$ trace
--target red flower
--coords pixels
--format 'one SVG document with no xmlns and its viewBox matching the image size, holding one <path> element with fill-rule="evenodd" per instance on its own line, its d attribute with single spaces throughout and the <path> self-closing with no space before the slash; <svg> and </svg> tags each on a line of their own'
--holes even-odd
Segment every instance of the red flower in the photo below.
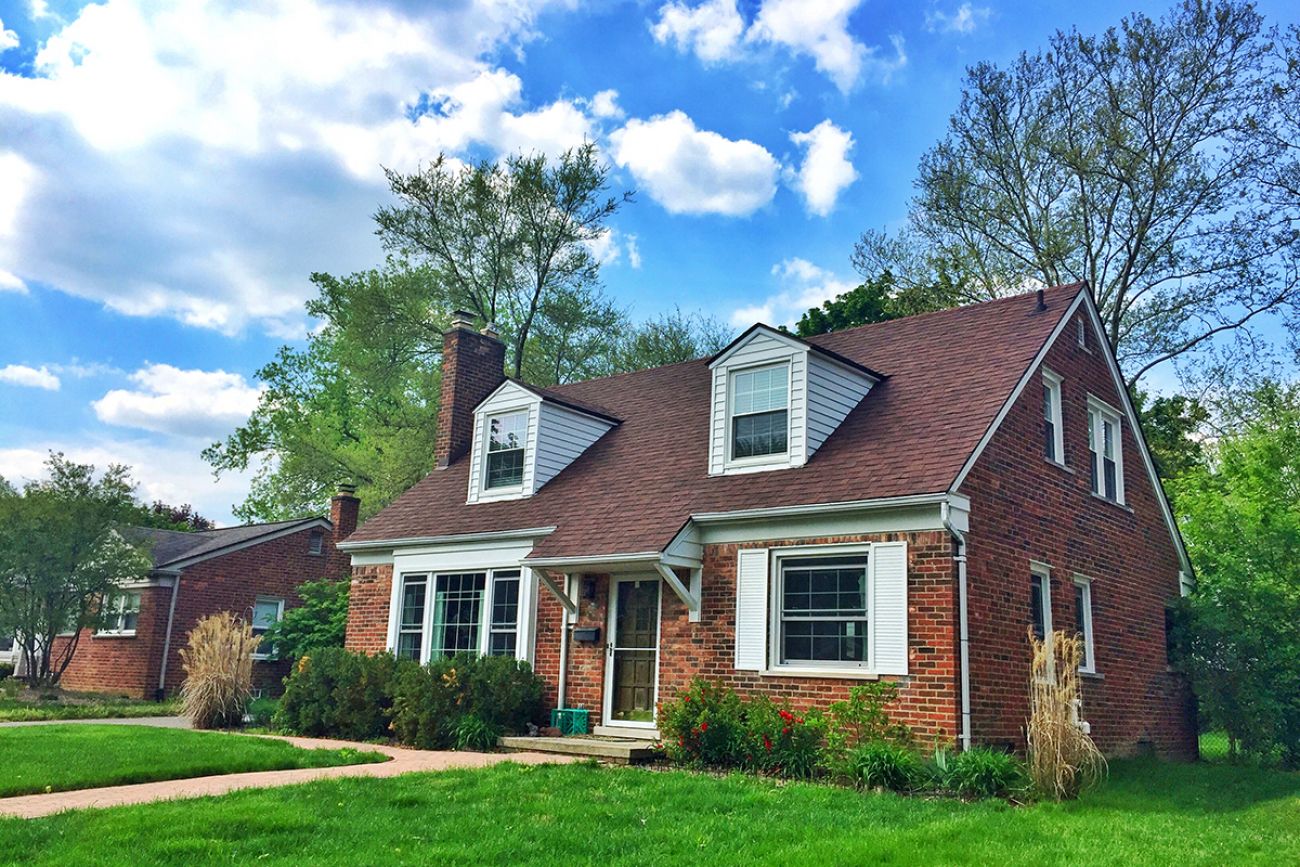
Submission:
<svg viewBox="0 0 1300 867">
<path fill-rule="evenodd" d="M 690 695 L 686 695 L 682 698 L 685 703 L 689 703 L 690 699 Z"/>
<path fill-rule="evenodd" d="M 785 726 L 782 730 L 782 734 L 786 735 L 790 734 L 791 730 L 790 726 Z"/>
<path fill-rule="evenodd" d="M 678 739 L 679 747 L 684 747 L 685 742 L 683 737 Z"/>
<path fill-rule="evenodd" d="M 763 738 L 765 750 L 771 751 L 772 747 L 772 743 L 768 736 L 764 734 L 764 738 Z"/>
<path fill-rule="evenodd" d="M 708 728 L 708 722 L 702 722 L 699 728 L 701 733 L 706 732 Z"/>
</svg>

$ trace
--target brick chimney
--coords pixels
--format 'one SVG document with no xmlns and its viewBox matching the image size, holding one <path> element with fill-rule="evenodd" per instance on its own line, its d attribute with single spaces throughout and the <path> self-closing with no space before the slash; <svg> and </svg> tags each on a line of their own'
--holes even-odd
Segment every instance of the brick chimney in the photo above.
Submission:
<svg viewBox="0 0 1300 867">
<path fill-rule="evenodd" d="M 333 528 L 333 540 L 336 544 L 344 540 L 354 532 L 357 526 L 360 501 L 355 495 L 356 485 L 346 484 L 339 484 L 338 492 L 331 500 L 330 516 Z"/>
<path fill-rule="evenodd" d="M 469 452 L 472 443 L 473 429 L 473 412 L 476 406 L 504 381 L 505 347 L 490 323 L 481 334 L 473 329 L 472 314 L 462 311 L 453 312 L 452 326 L 444 336 L 441 389 L 435 448 L 435 466 L 441 470 Z"/>
</svg>

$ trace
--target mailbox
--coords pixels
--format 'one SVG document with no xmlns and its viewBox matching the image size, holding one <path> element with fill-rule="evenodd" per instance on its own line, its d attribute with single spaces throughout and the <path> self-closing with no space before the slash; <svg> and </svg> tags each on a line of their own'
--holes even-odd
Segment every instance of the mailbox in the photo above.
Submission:
<svg viewBox="0 0 1300 867">
<path fill-rule="evenodd" d="M 590 643 L 594 643 L 600 641 L 600 627 L 582 627 L 573 629 L 573 639 L 579 642 Z"/>
</svg>

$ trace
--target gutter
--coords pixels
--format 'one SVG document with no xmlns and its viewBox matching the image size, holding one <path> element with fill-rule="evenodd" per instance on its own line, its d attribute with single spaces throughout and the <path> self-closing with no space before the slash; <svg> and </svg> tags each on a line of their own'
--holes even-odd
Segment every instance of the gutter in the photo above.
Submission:
<svg viewBox="0 0 1300 867">
<path fill-rule="evenodd" d="M 557 530 L 556 526 L 543 527 L 512 530 L 467 533 L 438 536 L 407 537 L 387 539 L 358 541 L 344 541 L 336 544 L 336 549 L 347 552 L 403 547 L 436 545 L 485 541 L 502 541 L 543 537 Z"/>
<path fill-rule="evenodd" d="M 160 668 L 157 696 L 160 700 L 164 697 L 167 671 L 175 613 L 179 591 L 181 572 L 173 573 L 172 591 L 164 640 Z"/>
<path fill-rule="evenodd" d="M 966 537 L 952 524 L 949 505 L 946 501 L 941 504 L 941 512 L 943 524 L 957 544 L 957 552 L 954 558 L 958 568 L 960 680 L 960 728 L 959 741 L 963 752 L 971 748 L 971 710 L 970 685 L 967 573 Z"/>
<path fill-rule="evenodd" d="M 567 688 L 567 668 L 571 626 L 569 609 L 562 606 L 561 637 L 561 643 L 559 661 L 559 674 L 557 696 L 557 708 L 565 708 Z M 571 598 L 573 593 L 572 580 L 572 575 L 565 574 L 565 594 Z"/>
</svg>

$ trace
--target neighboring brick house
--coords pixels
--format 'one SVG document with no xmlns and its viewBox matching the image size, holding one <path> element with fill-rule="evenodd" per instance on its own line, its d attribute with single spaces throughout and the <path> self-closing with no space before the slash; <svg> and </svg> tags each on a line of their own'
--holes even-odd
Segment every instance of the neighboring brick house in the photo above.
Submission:
<svg viewBox="0 0 1300 867">
<path fill-rule="evenodd" d="M 146 581 L 121 586 L 121 591 L 109 600 L 107 621 L 99 630 L 82 630 L 74 656 L 60 681 L 64 688 L 152 698 L 176 694 L 185 676 L 179 654 L 198 619 L 227 610 L 251 622 L 258 633 L 300 603 L 296 588 L 305 581 L 345 576 L 348 569 L 347 558 L 335 545 L 356 527 L 359 500 L 347 489 L 332 499 L 331 516 L 193 532 L 131 528 L 131 537 L 151 547 L 154 569 Z M 254 689 L 278 695 L 288 663 L 258 654 L 254 662 Z"/>
<path fill-rule="evenodd" d="M 1190 587 L 1190 567 L 1088 288 L 1080 284 L 803 339 L 757 324 L 712 358 L 543 390 L 503 377 L 504 348 L 492 333 L 476 333 L 462 313 L 446 336 L 436 469 L 339 545 L 353 562 L 348 646 L 425 660 L 462 649 L 529 659 L 545 681 L 549 704 L 588 709 L 598 732 L 653 735 L 656 704 L 699 676 L 788 700 L 797 707 L 824 706 L 864 680 L 889 679 L 900 687 L 893 712 L 926 742 L 1023 746 L 1030 671 L 1029 630 L 1079 632 L 1085 638 L 1084 713 L 1100 746 L 1110 755 L 1152 749 L 1176 758 L 1195 756 L 1194 708 L 1186 682 L 1166 665 L 1165 607 Z"/>
</svg>

